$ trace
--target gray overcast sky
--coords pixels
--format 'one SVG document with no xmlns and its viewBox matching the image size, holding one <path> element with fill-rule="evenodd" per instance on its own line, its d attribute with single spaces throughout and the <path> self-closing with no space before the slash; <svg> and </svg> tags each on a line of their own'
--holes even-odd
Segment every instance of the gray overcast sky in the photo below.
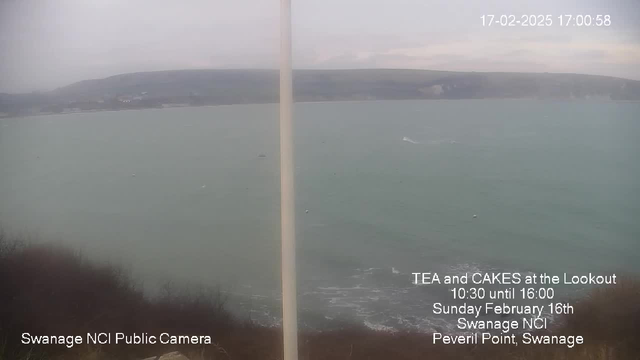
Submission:
<svg viewBox="0 0 640 360">
<path fill-rule="evenodd" d="M 294 66 L 298 68 L 409 68 L 470 71 L 570 72 L 617 76 L 640 80 L 640 0 L 293 0 Z M 127 72 L 195 68 L 275 68 L 277 64 L 279 0 L 0 0 L 0 91 L 19 92 L 50 89 L 88 78 L 98 78 Z M 482 27 L 482 14 L 502 15 L 553 14 L 554 25 L 550 27 Z M 562 14 L 611 15 L 611 27 L 560 27 L 557 16 Z"/>
</svg>

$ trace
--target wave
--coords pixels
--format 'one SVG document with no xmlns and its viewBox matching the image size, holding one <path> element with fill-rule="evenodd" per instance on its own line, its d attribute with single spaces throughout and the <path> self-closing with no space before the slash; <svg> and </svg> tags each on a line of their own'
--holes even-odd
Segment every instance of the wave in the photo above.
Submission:
<svg viewBox="0 0 640 360">
<path fill-rule="evenodd" d="M 489 268 L 475 263 L 460 263 L 448 267 L 446 272 L 455 275 L 462 275 L 476 273 L 484 273 L 493 270 Z"/>
<path fill-rule="evenodd" d="M 369 328 L 381 331 L 395 332 L 399 331 L 440 332 L 451 334 L 466 334 L 470 333 L 457 328 L 455 316 L 434 316 L 432 309 L 432 303 L 451 301 L 450 295 L 437 289 L 425 291 L 425 288 L 412 285 L 412 277 L 395 267 L 387 266 L 365 268 L 367 267 L 354 268 L 351 273 L 344 273 L 342 279 L 336 283 L 327 279 L 303 287 L 301 302 L 308 306 L 300 316 L 301 323 L 310 329 L 322 331 L 335 328 L 346 322 L 363 325 Z M 270 326 L 277 325 L 281 319 L 277 316 L 278 306 L 273 304 L 278 298 L 274 294 L 271 300 L 256 294 L 253 290 L 250 299 L 240 308 L 259 311 L 251 311 L 252 320 Z M 475 273 L 485 274 L 493 272 L 506 271 L 488 264 L 470 261 L 459 261 L 436 268 L 437 272 L 449 275 L 461 275 Z M 546 310 L 541 316 L 548 319 L 550 324 L 554 323 L 554 316 Z M 527 271 L 513 270 L 508 271 L 518 271 L 522 274 L 534 274 Z"/>
<path fill-rule="evenodd" d="M 413 140 L 408 137 L 403 137 L 403 139 L 401 140 L 414 144 L 421 144 L 418 142 Z"/>
<path fill-rule="evenodd" d="M 394 333 L 398 331 L 393 327 L 380 324 L 376 324 L 369 321 L 370 320 L 364 320 L 364 325 L 369 328 L 376 331 L 389 332 Z"/>
<path fill-rule="evenodd" d="M 339 287 L 335 286 L 323 287 L 317 287 L 317 289 L 322 290 L 367 290 L 369 289 L 365 287 L 363 287 L 359 284 L 355 285 L 357 286 L 349 287 Z"/>
</svg>

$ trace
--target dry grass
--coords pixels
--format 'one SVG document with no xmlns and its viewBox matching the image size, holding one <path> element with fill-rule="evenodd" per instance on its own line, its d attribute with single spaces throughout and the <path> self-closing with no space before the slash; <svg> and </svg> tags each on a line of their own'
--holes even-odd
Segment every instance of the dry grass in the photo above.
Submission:
<svg viewBox="0 0 640 360">
<path fill-rule="evenodd" d="M 234 320 L 224 308 L 224 298 L 215 290 L 186 291 L 168 287 L 161 297 L 150 299 L 139 290 L 127 275 L 116 267 L 89 262 L 80 255 L 66 248 L 44 245 L 26 246 L 19 241 L 11 241 L 0 233 L 0 360 L 80 359 L 85 360 L 139 359 L 179 349 L 193 360 L 274 360 L 282 358 L 280 331 Z M 584 334 L 586 344 L 570 349 L 563 345 L 535 346 L 454 346 L 432 345 L 430 335 L 409 332 L 392 334 L 356 327 L 326 332 L 300 334 L 300 360 L 339 360 L 467 359 L 520 360 L 591 359 L 595 360 L 640 359 L 640 282 L 627 277 L 618 286 L 597 289 L 574 305 L 575 314 L 566 318 L 561 327 L 551 330 L 555 334 Z M 155 345 L 137 346 L 91 346 L 83 345 L 68 349 L 63 346 L 26 347 L 20 344 L 20 335 L 23 331 L 39 335 L 84 334 L 88 332 L 161 333 L 211 335 L 214 345 L 192 347 Z"/>
</svg>

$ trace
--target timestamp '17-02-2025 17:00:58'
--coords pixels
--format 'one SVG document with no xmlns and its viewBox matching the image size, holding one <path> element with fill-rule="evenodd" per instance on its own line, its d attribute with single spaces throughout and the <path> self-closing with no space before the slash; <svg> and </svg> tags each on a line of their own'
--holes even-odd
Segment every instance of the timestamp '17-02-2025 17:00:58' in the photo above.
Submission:
<svg viewBox="0 0 640 360">
<path fill-rule="evenodd" d="M 612 22 L 611 15 L 606 14 L 582 14 L 574 15 L 570 14 L 554 15 L 546 14 L 548 15 L 524 15 L 504 14 L 500 15 L 489 14 L 480 16 L 483 27 L 549 27 L 553 26 L 566 27 L 610 27 Z"/>
</svg>

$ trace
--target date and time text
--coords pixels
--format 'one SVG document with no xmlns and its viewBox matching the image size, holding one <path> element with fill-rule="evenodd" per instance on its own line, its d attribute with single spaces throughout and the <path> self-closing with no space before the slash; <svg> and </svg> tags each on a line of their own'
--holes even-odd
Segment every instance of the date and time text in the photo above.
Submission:
<svg viewBox="0 0 640 360">
<path fill-rule="evenodd" d="M 488 14 L 480 16 L 482 27 L 549 27 L 553 26 L 566 27 L 609 27 L 612 23 L 611 15 L 599 14 L 595 14 L 591 15 L 587 14 L 572 15 L 568 14 L 558 15 L 522 15 L 504 14 L 500 15 Z"/>
</svg>

